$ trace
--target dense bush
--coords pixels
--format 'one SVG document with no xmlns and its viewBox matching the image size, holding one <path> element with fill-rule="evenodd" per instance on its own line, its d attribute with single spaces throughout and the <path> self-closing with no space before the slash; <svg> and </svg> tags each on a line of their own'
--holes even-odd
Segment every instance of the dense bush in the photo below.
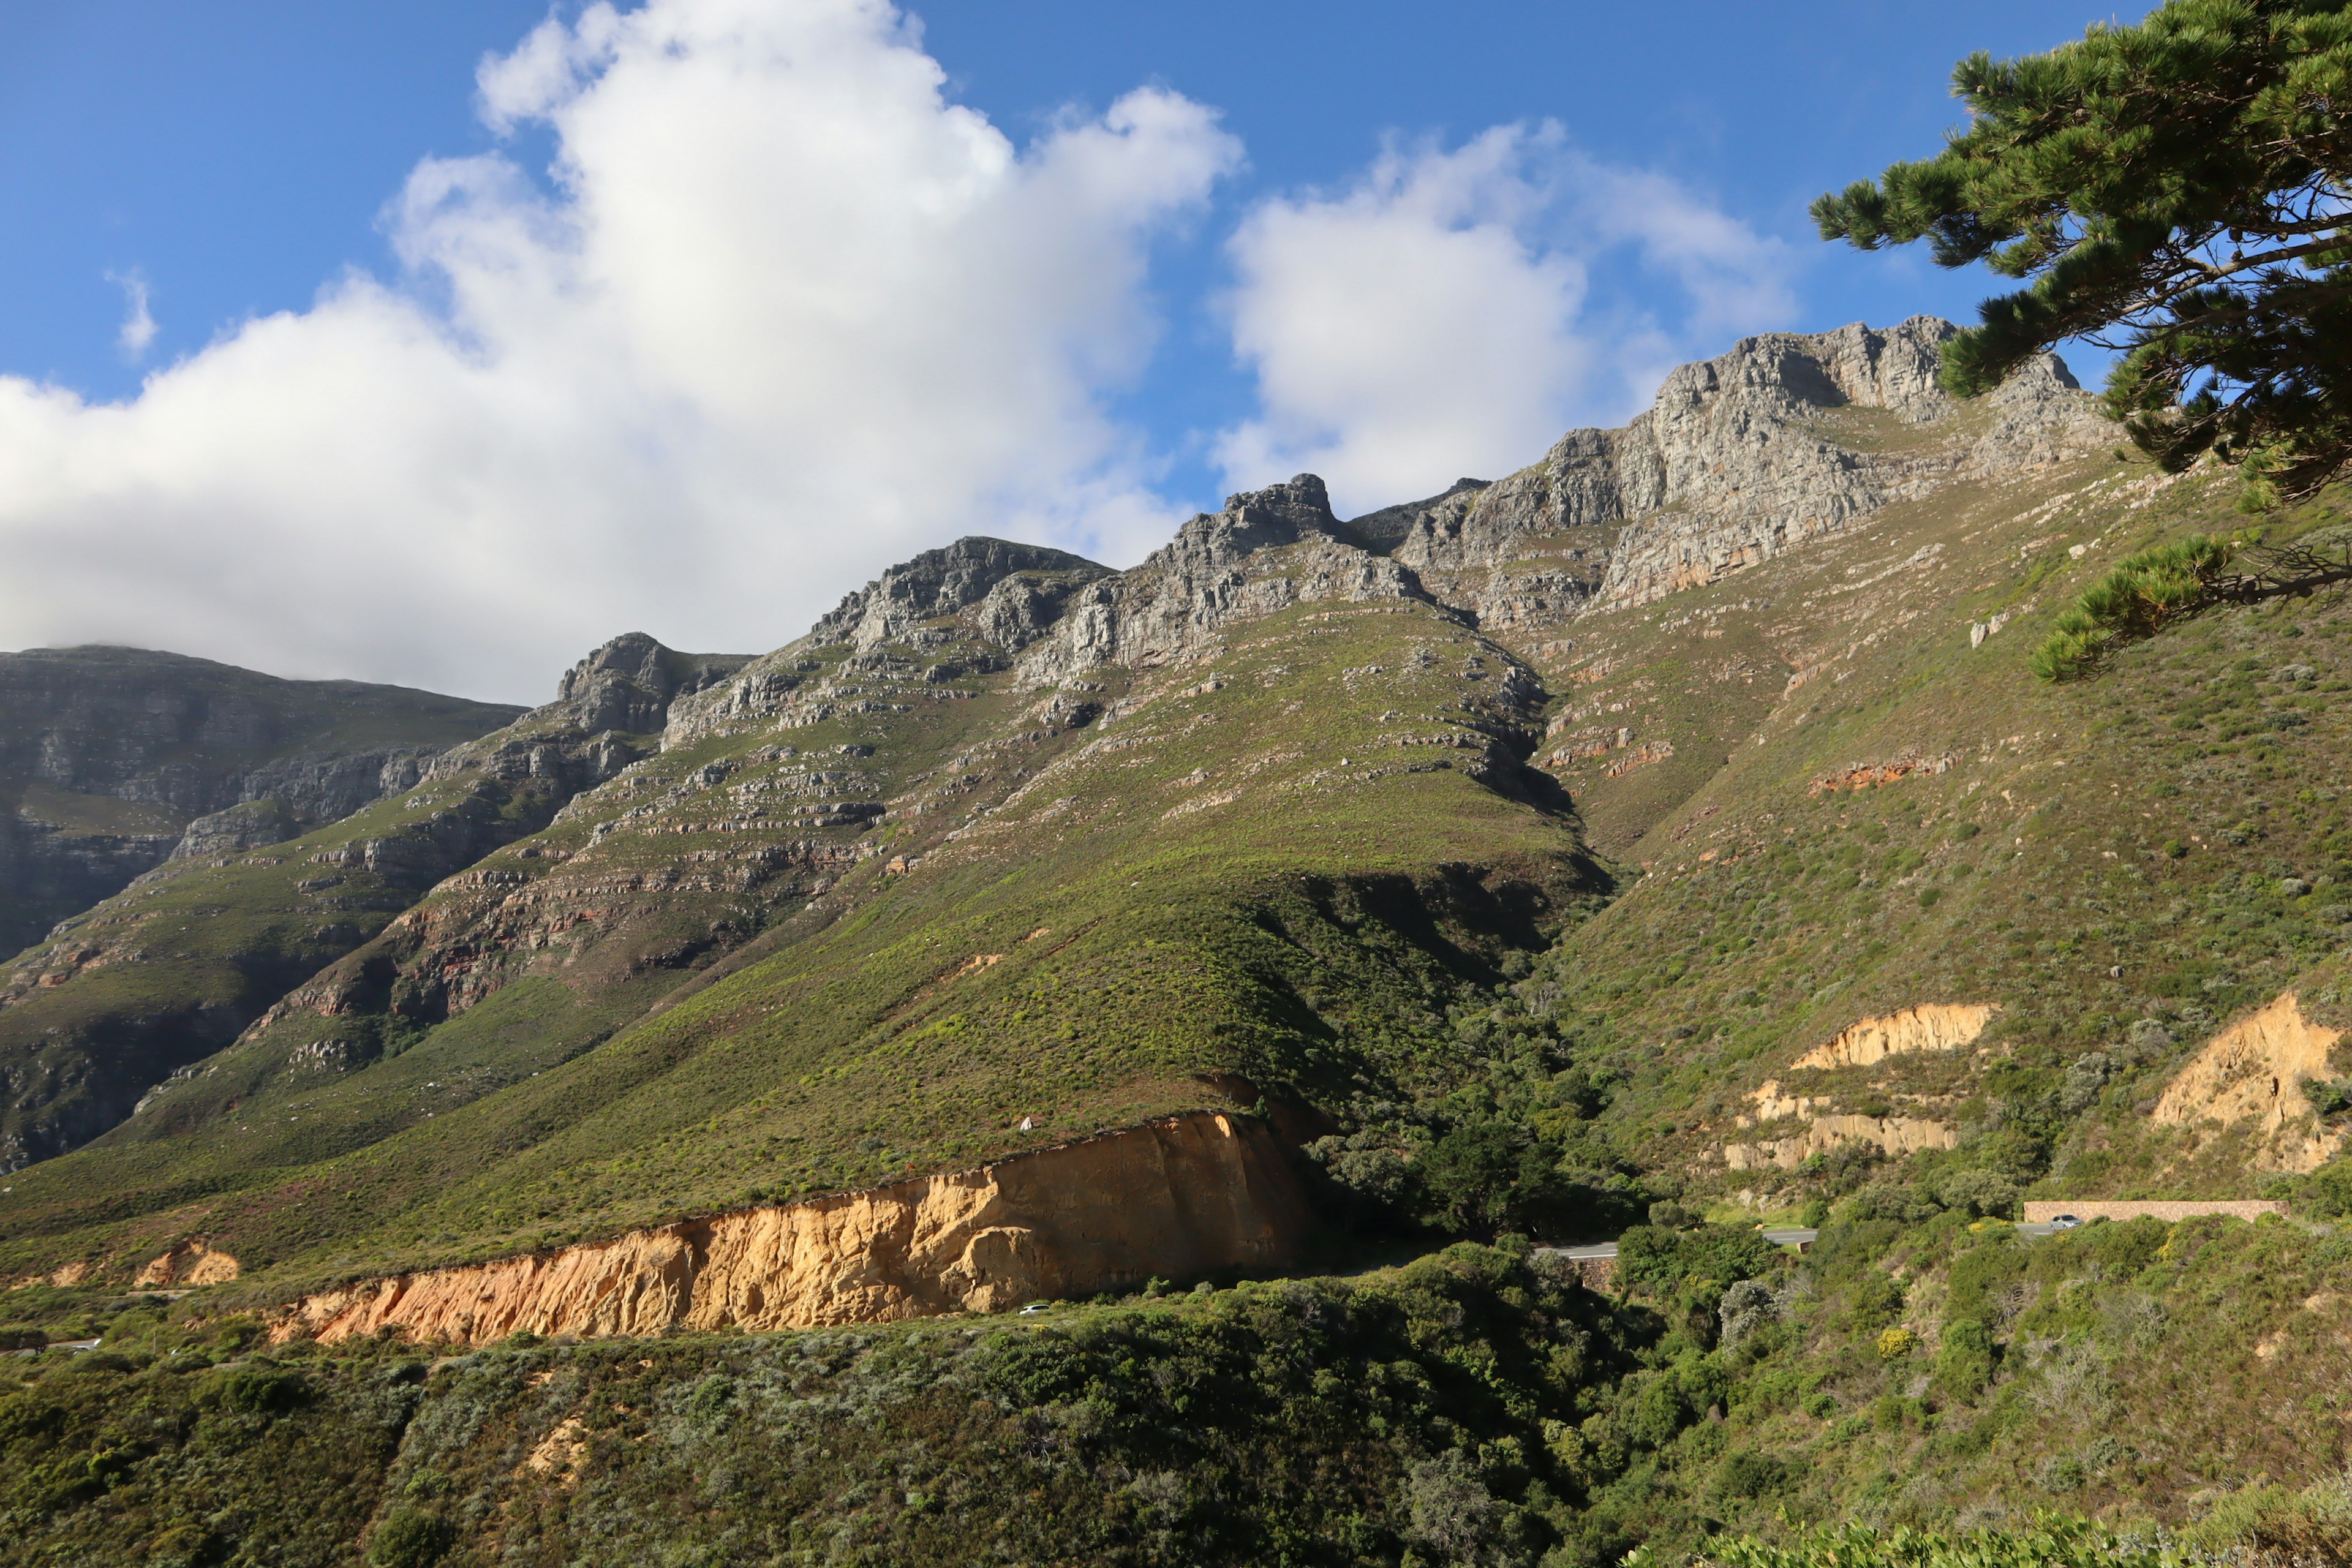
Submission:
<svg viewBox="0 0 2352 1568">
<path fill-rule="evenodd" d="M 2184 1568 L 2194 1557 L 2158 1541 L 2120 1535 L 2095 1522 L 2046 1516 L 2029 1530 L 1953 1534 L 1903 1528 L 1888 1531 L 1856 1523 L 1815 1531 L 1781 1543 L 1749 1537 L 1731 1538 L 1710 1543 L 1706 1560 L 1724 1568 Z"/>
</svg>

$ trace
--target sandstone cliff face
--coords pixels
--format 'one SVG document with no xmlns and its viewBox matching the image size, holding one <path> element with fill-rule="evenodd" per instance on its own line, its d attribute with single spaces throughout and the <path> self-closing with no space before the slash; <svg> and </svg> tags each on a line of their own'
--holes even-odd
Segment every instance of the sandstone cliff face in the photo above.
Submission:
<svg viewBox="0 0 2352 1568">
<path fill-rule="evenodd" d="M 1892 1056 L 1925 1052 L 1948 1052 L 1973 1044 L 2000 1008 L 1996 1004 L 1927 1004 L 1858 1021 L 1827 1043 L 1803 1054 L 1790 1065 L 1793 1069 L 1871 1066 Z"/>
<path fill-rule="evenodd" d="M 2259 1160 L 2266 1168 L 2299 1173 L 2316 1169 L 2342 1147 L 2344 1133 L 2321 1129 L 2300 1089 L 2305 1080 L 2330 1076 L 2329 1058 L 2340 1037 L 2338 1031 L 2319 1026 L 2304 1016 L 2297 995 L 2291 991 L 2221 1031 L 2180 1069 L 2160 1096 L 2150 1116 L 2158 1125 L 2191 1127 L 2209 1122 L 2243 1129 L 2253 1136 Z"/>
<path fill-rule="evenodd" d="M 278 1340 L 307 1334 L 328 1342 L 394 1329 L 419 1342 L 486 1343 L 512 1333 L 653 1336 L 672 1329 L 772 1329 L 890 1321 L 960 1310 L 999 1311 L 1032 1300 L 1230 1269 L 1275 1269 L 1288 1262 L 1307 1233 L 1311 1219 L 1278 1140 L 1255 1119 L 1204 1111 L 996 1163 L 977 1170 L 665 1227 L 540 1257 L 398 1277 L 315 1295 L 295 1305 L 274 1331 Z"/>
</svg>

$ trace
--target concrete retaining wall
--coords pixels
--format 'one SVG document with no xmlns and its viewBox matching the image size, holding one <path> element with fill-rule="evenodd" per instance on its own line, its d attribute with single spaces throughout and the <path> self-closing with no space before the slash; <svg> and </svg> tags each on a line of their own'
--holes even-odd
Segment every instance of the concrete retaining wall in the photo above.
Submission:
<svg viewBox="0 0 2352 1568">
<path fill-rule="evenodd" d="M 2221 1215 L 2251 1220 L 2262 1215 L 2285 1215 L 2286 1204 L 2274 1200 L 2182 1201 L 2074 1201 L 2027 1202 L 2022 1205 L 2025 1223 L 2044 1223 L 2068 1214 L 2084 1220 L 2103 1217 L 2118 1221 L 2143 1216 L 2153 1217 L 2169 1223 L 2200 1215 Z"/>
</svg>

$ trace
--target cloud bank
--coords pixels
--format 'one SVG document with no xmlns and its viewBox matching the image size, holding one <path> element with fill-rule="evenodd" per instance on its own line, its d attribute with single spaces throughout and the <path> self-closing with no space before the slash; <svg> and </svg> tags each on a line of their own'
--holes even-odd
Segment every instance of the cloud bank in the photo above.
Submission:
<svg viewBox="0 0 2352 1568">
<path fill-rule="evenodd" d="M 1668 180 L 1582 159 L 1556 126 L 1502 126 L 1459 148 L 1393 145 L 1346 188 L 1259 199 L 1230 232 L 1226 320 L 1256 404 L 1223 432 L 1139 431 L 1111 412 L 1149 363 L 1160 329 L 1146 278 L 1152 246 L 1199 218 L 1243 154 L 1213 110 L 1166 89 L 1135 90 L 1098 115 L 1066 114 L 1025 147 L 949 98 L 911 24 L 883 0 L 651 0 L 548 22 L 478 72 L 482 118 L 496 131 L 546 127 L 557 158 L 543 182 L 502 155 L 420 163 L 383 215 L 400 272 L 340 278 L 307 310 L 246 321 L 110 405 L 17 377 L 0 378 L 0 647 L 108 640 L 199 654 L 286 674 L 352 676 L 530 700 L 580 652 L 631 627 L 693 649 L 758 652 L 782 644 L 879 568 L 966 532 L 1003 533 L 1129 562 L 1166 538 L 1182 512 L 1153 488 L 1173 452 L 1206 442 L 1231 489 L 1317 469 L 1359 510 L 1527 462 L 1573 421 L 1622 417 L 1674 361 L 1789 315 L 1786 256 Z M 154 336 L 143 274 L 128 273 L 121 349 L 136 357 Z M 1666 317 L 1630 308 L 1613 266 L 1673 279 Z"/>
<path fill-rule="evenodd" d="M 632 626 L 687 647 L 760 650 L 788 641 L 847 587 L 890 562 L 968 531 L 1015 531 L 1130 556 L 1175 521 L 1139 479 L 1134 438 L 1104 415 L 1105 398 L 1140 369 L 1155 336 L 1142 287 L 1150 242 L 1201 203 L 1240 153 L 1211 110 L 1166 90 L 1134 91 L 1097 118 L 1069 118 L 1025 149 L 941 95 L 942 72 L 880 0 L 658 0 L 626 14 L 599 4 L 568 25 L 551 20 L 479 72 L 484 115 L 499 127 L 544 121 L 561 149 L 551 195 L 502 156 L 420 163 L 386 216 L 405 277 L 341 279 L 308 311 L 252 321 L 111 406 L 18 378 L 0 378 L 0 646 L 106 639 L 199 653 L 286 673 L 366 675 L 486 695 L 537 697 L 566 659 Z"/>
<path fill-rule="evenodd" d="M 1463 475 L 1494 479 L 1538 457 L 1561 431 L 1578 423 L 1616 423 L 1646 404 L 1665 372 L 1695 353 L 1718 353 L 1729 337 L 1783 326 L 1796 314 L 1788 253 L 1664 176 L 1600 164 L 1571 151 L 1559 125 L 1496 127 L 1458 149 L 1392 147 L 1346 190 L 1268 200 L 1252 210 L 1228 246 L 1237 276 L 1230 304 L 1235 349 L 1256 375 L 1261 412 L 1219 435 L 1213 454 L 1233 485 L 1305 469 L 1323 474 L 1343 510 L 1363 510 L 1438 490 Z M 1605 283 L 1612 266 L 1674 280 L 1676 311 L 1665 321 Z"/>
</svg>

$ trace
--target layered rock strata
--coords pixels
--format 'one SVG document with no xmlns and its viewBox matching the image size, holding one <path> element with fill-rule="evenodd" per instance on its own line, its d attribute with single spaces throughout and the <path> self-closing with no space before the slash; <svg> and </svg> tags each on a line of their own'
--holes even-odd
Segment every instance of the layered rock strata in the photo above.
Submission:
<svg viewBox="0 0 2352 1568">
<path fill-rule="evenodd" d="M 395 1277 L 319 1293 L 292 1307 L 273 1331 L 278 1341 L 307 1335 L 327 1342 L 393 1331 L 422 1342 L 488 1343 L 512 1333 L 646 1336 L 674 1330 L 772 1329 L 893 1321 L 947 1312 L 1003 1310 L 1028 1300 L 1229 1270 L 1278 1269 L 1294 1256 L 1312 1222 L 1280 1141 L 1256 1119 L 1203 1111 L 998 1162 L 976 1170 L 663 1227 L 545 1255 Z"/>
<path fill-rule="evenodd" d="M 1672 372 L 1651 408 L 1622 428 L 1570 430 L 1536 465 L 1491 486 L 1466 481 L 1420 507 L 1388 552 L 1439 599 L 1474 613 L 1483 629 L 1561 626 L 1586 610 L 1636 605 L 1715 580 L 1813 539 L 1839 532 L 1894 501 L 1923 496 L 1958 479 L 2024 469 L 2110 440 L 2113 433 L 2057 359 L 2042 355 L 1987 397 L 1976 417 L 1935 385 L 1941 347 L 1957 328 L 1922 316 L 1881 332 L 1858 323 L 1820 335 L 1772 334 L 1741 341 L 1727 354 Z M 1358 520 L 1368 536 L 1399 535 L 1398 508 Z"/>
</svg>

